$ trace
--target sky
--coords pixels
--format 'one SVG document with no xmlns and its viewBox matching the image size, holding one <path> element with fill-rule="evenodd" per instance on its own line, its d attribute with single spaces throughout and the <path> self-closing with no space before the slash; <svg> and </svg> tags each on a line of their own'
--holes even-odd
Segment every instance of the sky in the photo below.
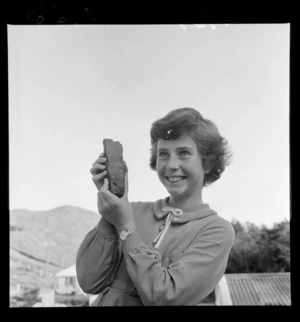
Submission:
<svg viewBox="0 0 300 322">
<path fill-rule="evenodd" d="M 91 179 L 90 167 L 103 150 L 103 138 L 110 138 L 123 144 L 123 155 L 129 170 L 129 201 L 154 201 L 169 195 L 149 166 L 150 152 L 150 132 L 151 124 L 175 108 L 192 107 L 216 124 L 222 136 L 226 138 L 233 155 L 232 162 L 225 170 L 221 178 L 203 190 L 203 201 L 207 203 L 225 219 L 270 226 L 283 220 L 290 220 L 289 143 L 289 78 L 290 24 L 257 24 L 178 25 L 8 25 L 9 127 L 9 197 L 10 209 L 48 210 L 65 205 L 72 205 L 97 212 L 97 191 Z"/>
</svg>

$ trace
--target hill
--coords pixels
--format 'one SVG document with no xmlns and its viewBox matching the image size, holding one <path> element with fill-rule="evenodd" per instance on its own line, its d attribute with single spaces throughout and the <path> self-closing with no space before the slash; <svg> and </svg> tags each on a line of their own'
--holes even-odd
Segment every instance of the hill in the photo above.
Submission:
<svg viewBox="0 0 300 322">
<path fill-rule="evenodd" d="M 33 211 L 22 209 L 10 210 L 10 247 L 11 249 L 36 260 L 50 263 L 59 267 L 67 267 L 73 265 L 76 259 L 76 254 L 79 246 L 85 236 L 99 221 L 100 215 L 94 212 L 78 207 L 68 205 L 45 211 Z"/>
</svg>

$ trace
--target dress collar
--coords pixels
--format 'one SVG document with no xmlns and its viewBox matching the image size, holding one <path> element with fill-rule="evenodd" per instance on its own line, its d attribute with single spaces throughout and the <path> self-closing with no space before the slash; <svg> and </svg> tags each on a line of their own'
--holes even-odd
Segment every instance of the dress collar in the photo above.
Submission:
<svg viewBox="0 0 300 322">
<path fill-rule="evenodd" d="M 185 223 L 190 221 L 202 219 L 209 216 L 218 214 L 215 211 L 210 208 L 208 204 L 200 204 L 202 205 L 198 205 L 189 207 L 180 208 L 183 212 L 181 216 L 176 219 L 177 224 L 178 223 Z M 169 197 L 165 197 L 167 198 L 157 200 L 154 204 L 154 215 L 157 219 L 161 219 L 167 215 L 168 215 L 169 211 L 163 211 L 162 208 L 167 207 L 171 208 L 170 207 L 168 203 L 168 201 Z"/>
</svg>

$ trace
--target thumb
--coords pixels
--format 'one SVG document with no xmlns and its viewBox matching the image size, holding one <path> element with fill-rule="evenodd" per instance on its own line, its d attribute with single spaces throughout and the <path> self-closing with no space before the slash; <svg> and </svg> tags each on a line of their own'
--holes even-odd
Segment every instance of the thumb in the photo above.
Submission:
<svg viewBox="0 0 300 322">
<path fill-rule="evenodd" d="M 109 190 L 109 183 L 107 178 L 104 178 L 103 184 L 99 190 L 101 192 L 103 192 Z"/>
<path fill-rule="evenodd" d="M 128 169 L 125 173 L 125 184 L 124 195 L 122 196 L 128 196 L 129 187 L 128 182 Z"/>
<path fill-rule="evenodd" d="M 119 198 L 112 193 L 109 189 L 109 182 L 107 178 L 105 178 L 102 186 L 99 191 L 99 192 L 101 195 L 103 201 L 110 203 L 114 203 Z"/>
</svg>

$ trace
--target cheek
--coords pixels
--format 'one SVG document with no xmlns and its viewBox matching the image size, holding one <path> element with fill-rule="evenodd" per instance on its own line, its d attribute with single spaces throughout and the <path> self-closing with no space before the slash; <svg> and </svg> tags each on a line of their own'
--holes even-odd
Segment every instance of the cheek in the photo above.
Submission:
<svg viewBox="0 0 300 322">
<path fill-rule="evenodd" d="M 156 165 L 156 171 L 159 177 L 163 177 L 164 175 L 164 164 L 161 162 L 157 162 Z"/>
</svg>

